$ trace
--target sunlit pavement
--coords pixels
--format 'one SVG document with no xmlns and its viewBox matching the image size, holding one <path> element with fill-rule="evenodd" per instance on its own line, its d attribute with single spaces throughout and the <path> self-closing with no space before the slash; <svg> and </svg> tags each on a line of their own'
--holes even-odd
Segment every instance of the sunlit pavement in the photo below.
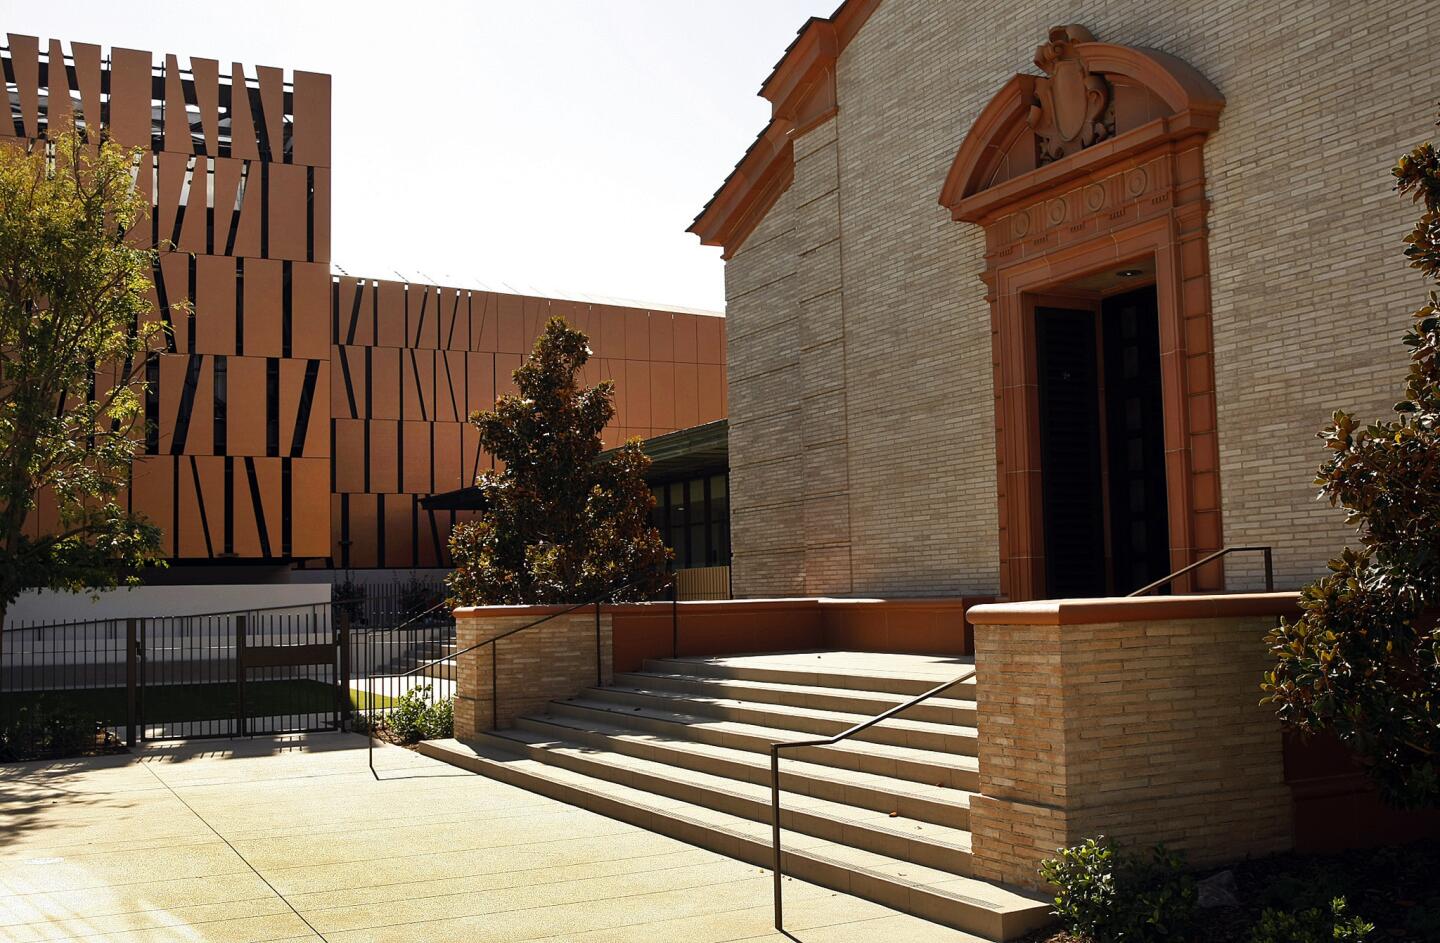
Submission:
<svg viewBox="0 0 1440 943">
<path fill-rule="evenodd" d="M 209 940 L 234 942 L 316 939 L 335 941 L 696 941 L 783 940 L 771 927 L 770 874 L 758 868 L 462 771 L 396 747 L 376 747 L 377 781 L 368 770 L 364 737 L 330 733 L 235 740 L 194 741 L 153 745 L 134 755 L 0 766 L 0 941 L 85 940 L 93 943 Z M 787 882 L 787 929 L 805 943 L 964 941 L 975 939 L 852 897 L 798 882 Z"/>
</svg>

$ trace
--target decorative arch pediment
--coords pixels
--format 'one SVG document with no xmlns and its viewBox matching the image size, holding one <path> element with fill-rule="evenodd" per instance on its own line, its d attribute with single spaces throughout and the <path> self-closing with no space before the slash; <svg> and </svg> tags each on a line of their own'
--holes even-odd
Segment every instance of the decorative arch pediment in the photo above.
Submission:
<svg viewBox="0 0 1440 943">
<path fill-rule="evenodd" d="M 1046 75 L 1017 74 L 1010 79 L 980 112 L 957 153 L 940 194 L 940 203 L 950 209 L 953 219 L 985 223 L 1005 207 L 1163 142 L 1214 131 L 1225 100 L 1212 83 L 1186 62 L 1158 50 L 1098 42 L 1086 28 L 1072 24 L 1051 29 L 1048 41 L 1036 50 L 1035 63 Z"/>
</svg>

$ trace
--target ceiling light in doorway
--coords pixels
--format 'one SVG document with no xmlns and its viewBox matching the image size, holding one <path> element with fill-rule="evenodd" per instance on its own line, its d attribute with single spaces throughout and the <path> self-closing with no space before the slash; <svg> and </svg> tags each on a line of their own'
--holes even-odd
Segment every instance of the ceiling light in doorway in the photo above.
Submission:
<svg viewBox="0 0 1440 943">
<path fill-rule="evenodd" d="M 1116 273 L 1118 277 L 1127 278 L 1131 278 L 1139 276 L 1143 274 L 1143 270 L 1131 268 L 1121 270 Z"/>
</svg>

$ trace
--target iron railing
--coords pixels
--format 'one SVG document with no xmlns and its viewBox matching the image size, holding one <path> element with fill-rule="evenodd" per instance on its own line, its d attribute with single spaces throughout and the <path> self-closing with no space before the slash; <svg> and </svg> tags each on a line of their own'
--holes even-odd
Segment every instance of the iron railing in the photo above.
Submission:
<svg viewBox="0 0 1440 943">
<path fill-rule="evenodd" d="M 1267 546 L 1239 546 L 1224 548 L 1128 594 L 1129 598 L 1143 595 L 1168 584 L 1178 578 L 1232 553 L 1247 552 L 1258 552 L 1262 554 L 1266 592 L 1274 592 L 1273 563 L 1272 547 Z"/>
<path fill-rule="evenodd" d="M 602 606 L 624 592 L 652 579 L 649 574 L 629 581 L 592 599 L 570 605 L 530 622 L 396 674 L 387 676 L 386 681 L 394 688 L 405 688 L 405 679 L 443 663 L 453 672 L 459 658 L 486 646 L 490 646 L 491 660 L 491 710 L 498 709 L 498 642 L 562 616 L 590 607 L 594 607 L 596 685 L 603 685 L 603 652 L 601 618 Z M 366 715 L 370 772 L 378 779 L 374 764 L 375 730 L 390 708 L 388 702 L 376 707 L 374 679 L 366 682 Z M 672 627 L 672 650 L 678 652 L 679 636 L 676 582 L 672 574 L 664 574 L 670 595 Z M 369 664 L 375 664 L 373 658 L 366 658 Z"/>
<path fill-rule="evenodd" d="M 770 748 L 770 771 L 774 926 L 777 931 L 788 936 L 783 926 L 783 890 L 779 759 L 781 750 L 794 748 L 830 746 L 850 738 L 923 702 L 928 699 L 975 677 L 976 671 L 972 670 L 934 687 L 900 704 L 831 736 L 793 741 L 771 743 Z"/>
</svg>

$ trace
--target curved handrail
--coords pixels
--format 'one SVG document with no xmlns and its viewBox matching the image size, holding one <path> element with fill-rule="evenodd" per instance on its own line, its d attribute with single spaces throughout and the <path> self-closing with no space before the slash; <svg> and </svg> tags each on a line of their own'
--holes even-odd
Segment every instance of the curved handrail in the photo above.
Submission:
<svg viewBox="0 0 1440 943">
<path fill-rule="evenodd" d="M 877 715 L 854 725 L 839 733 L 827 737 L 774 743 L 770 744 L 772 835 L 772 849 L 774 926 L 777 931 L 788 936 L 783 928 L 782 869 L 779 769 L 779 751 L 783 749 L 832 745 L 849 738 L 902 712 L 952 687 L 975 677 L 976 672 L 973 668 L 967 673 L 945 682 Z"/>
<path fill-rule="evenodd" d="M 1228 554 L 1238 552 L 1259 552 L 1263 555 L 1266 592 L 1273 592 L 1274 587 L 1272 547 L 1267 546 L 1238 546 L 1227 547 L 1208 555 L 1189 565 L 1128 594 L 1127 597 L 1141 596 Z"/>
</svg>

